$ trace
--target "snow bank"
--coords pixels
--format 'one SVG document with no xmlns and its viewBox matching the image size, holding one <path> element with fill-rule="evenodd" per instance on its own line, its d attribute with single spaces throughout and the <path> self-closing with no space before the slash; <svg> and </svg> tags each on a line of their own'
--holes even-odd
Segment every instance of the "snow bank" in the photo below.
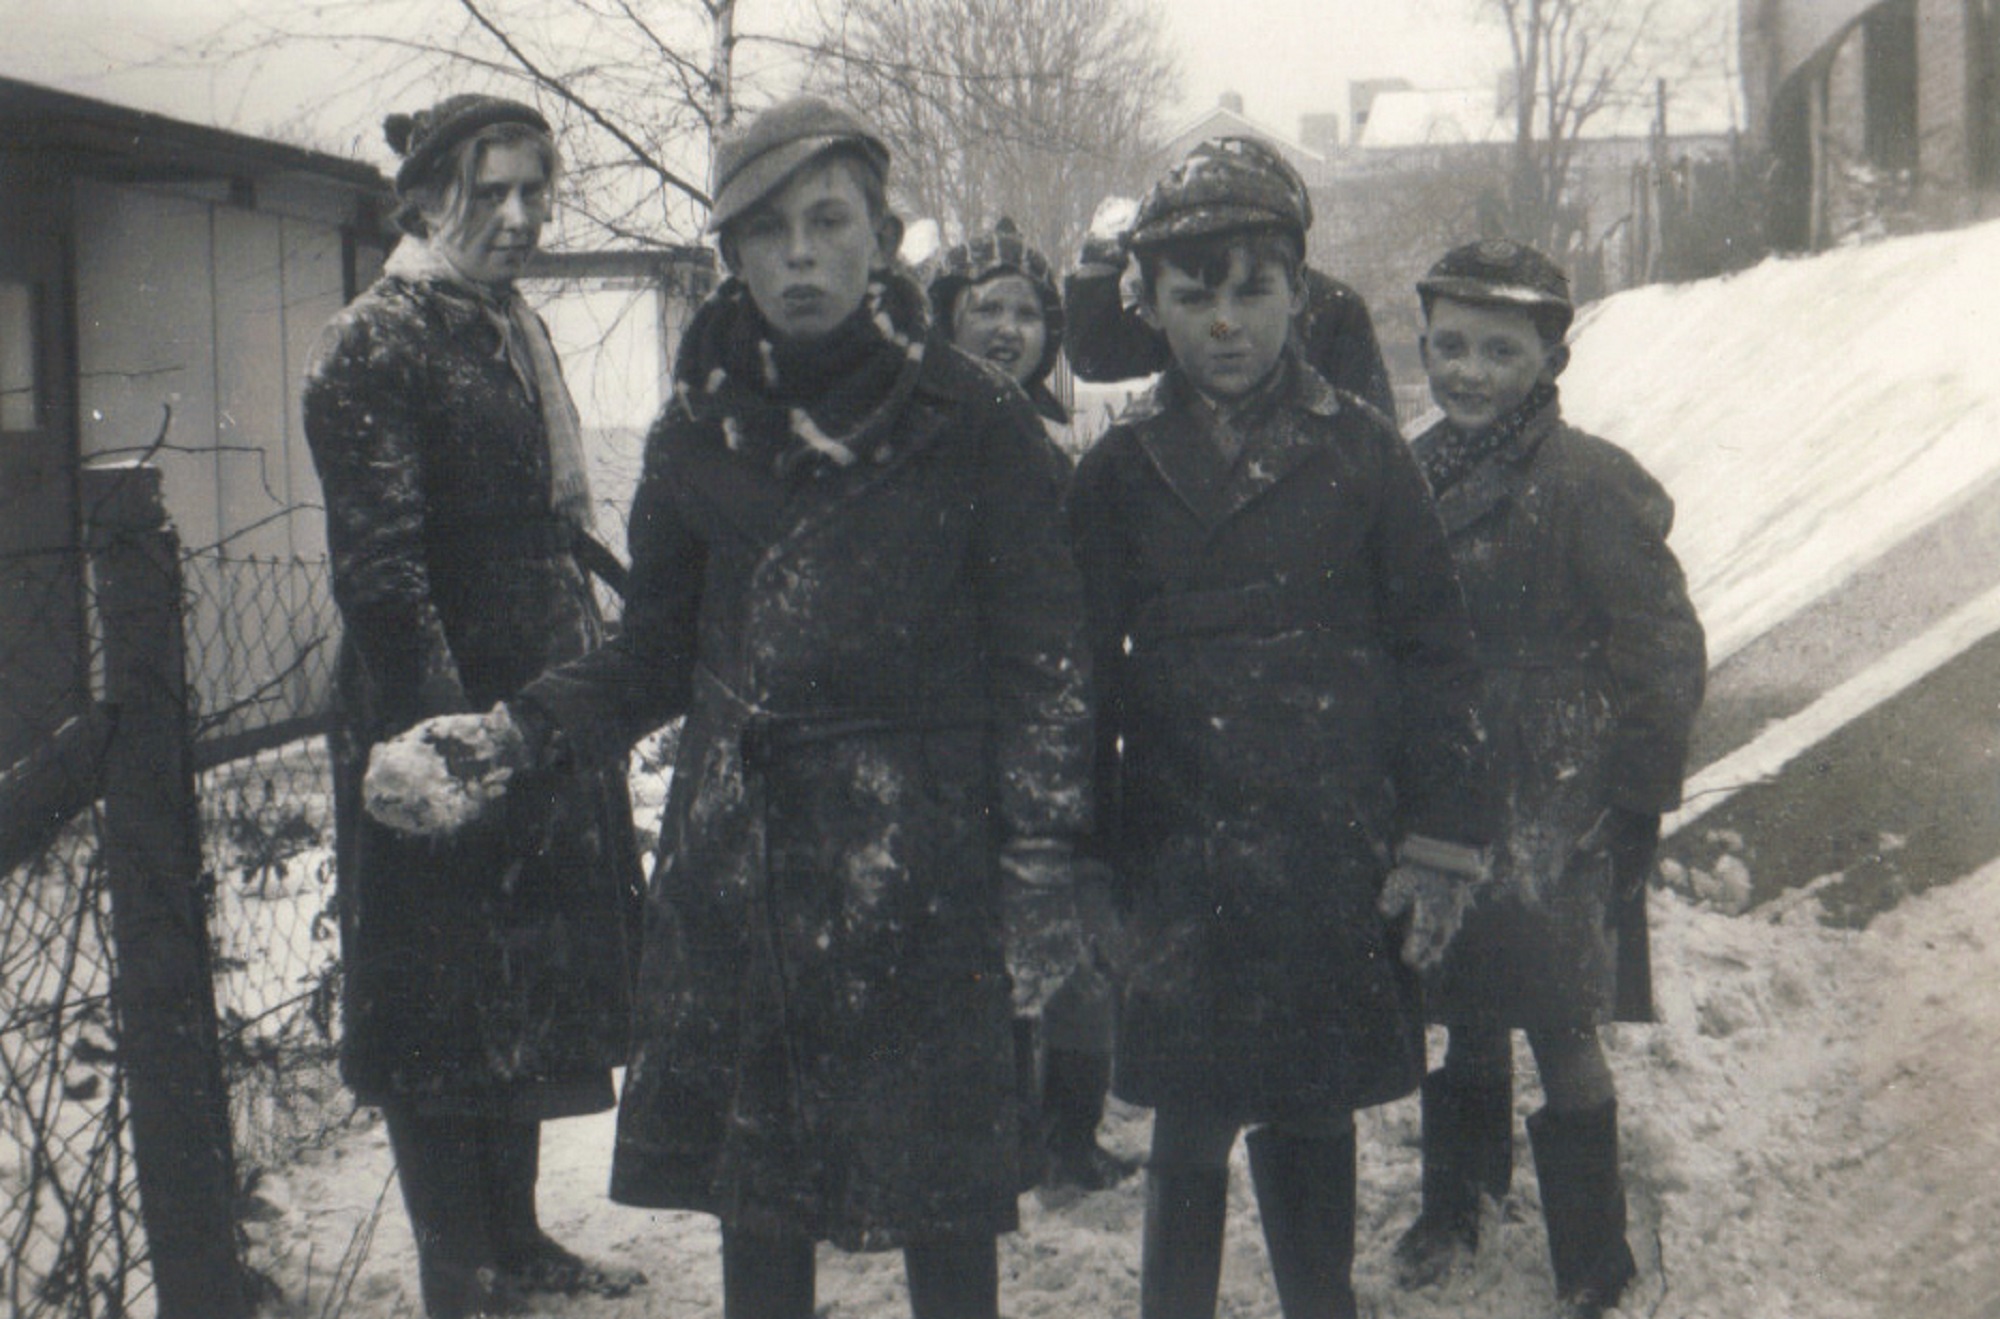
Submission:
<svg viewBox="0 0 2000 1319">
<path fill-rule="evenodd" d="M 2000 472 L 2000 344 L 2000 222 L 1952 232 L 1906 238 L 1799 259 L 1773 259 L 1730 278 L 1628 291 L 1592 308 L 1581 321 L 1563 386 L 1566 412 L 1575 423 L 1627 446 L 1674 492 L 1680 515 L 1673 542 L 1708 630 L 1712 664 L 1801 609 Z"/>
</svg>

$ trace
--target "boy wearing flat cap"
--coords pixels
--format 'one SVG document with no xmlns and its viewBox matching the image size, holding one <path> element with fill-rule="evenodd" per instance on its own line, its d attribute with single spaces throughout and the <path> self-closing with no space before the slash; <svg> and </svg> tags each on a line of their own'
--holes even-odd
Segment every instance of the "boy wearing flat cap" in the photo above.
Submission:
<svg viewBox="0 0 2000 1319">
<path fill-rule="evenodd" d="M 1412 967 L 1436 959 L 1481 868 L 1485 835 L 1472 631 L 1425 483 L 1394 427 L 1369 404 L 1328 384 L 1298 353 L 1295 333 L 1307 217 L 1288 178 L 1257 153 L 1220 144 L 1201 146 L 1142 199 L 1130 237 L 1143 284 L 1141 306 L 1170 349 L 1173 364 L 1081 460 L 1070 502 L 1098 684 L 1099 838 L 1125 889 L 1133 951 L 1125 970 L 1113 1086 L 1120 1098 L 1155 1109 L 1140 1276 L 1143 1319 L 1210 1319 L 1216 1307 L 1232 1146 L 1243 1129 L 1274 1279 L 1286 1319 L 1354 1316 L 1355 1110 L 1409 1094 L 1423 1074 L 1423 1020 Z"/>
<path fill-rule="evenodd" d="M 1426 319 L 1423 360 L 1442 418 L 1412 443 L 1436 496 L 1474 622 L 1485 674 L 1481 716 L 1491 741 L 1496 800 L 1503 804 L 1492 874 L 1429 988 L 1432 1015 L 1450 1028 L 1445 1064 L 1422 1082 L 1423 1210 L 1396 1250 L 1403 1285 L 1426 1286 L 1468 1262 L 1477 1245 L 1481 1196 L 1505 1197 L 1512 1171 L 1511 1029 L 1525 1029 L 1547 1103 L 1527 1121 L 1562 1314 L 1590 1319 L 1615 1306 L 1634 1272 L 1619 1165 L 1615 1087 L 1596 1034 L 1603 1020 L 1651 1020 L 1644 901 L 1663 812 L 1678 805 L 1689 732 L 1704 690 L 1704 637 L 1668 539 L 1674 504 L 1657 482 L 1624 450 L 1563 423 L 1556 381 L 1569 359 L 1564 337 L 1574 314 L 1566 275 L 1541 252 L 1509 240 L 1488 240 L 1448 251 L 1417 285 Z"/>
<path fill-rule="evenodd" d="M 803 97 L 770 108 L 718 149 L 712 226 L 730 274 L 698 312 L 679 350 L 673 399 L 651 433 L 632 517 L 625 630 L 615 642 L 532 683 L 513 707 L 539 757 L 620 758 L 635 737 L 682 712 L 687 717 L 651 891 L 634 1052 L 621 1104 L 611 1195 L 622 1203 L 711 1213 L 721 1219 L 725 1313 L 732 1319 L 812 1319 L 816 1241 L 854 1250 L 903 1249 L 916 1319 L 996 1319 L 998 1234 L 1015 1228 L 1021 1152 L 1011 1017 L 1036 1010 L 1053 984 L 1030 970 L 1077 963 L 1069 842 L 1089 826 L 1089 718 L 1079 590 L 1060 516 L 1061 478 L 1028 400 L 1009 379 L 929 337 L 924 292 L 894 266 L 901 225 L 884 203 L 889 150 L 852 112 Z"/>
</svg>

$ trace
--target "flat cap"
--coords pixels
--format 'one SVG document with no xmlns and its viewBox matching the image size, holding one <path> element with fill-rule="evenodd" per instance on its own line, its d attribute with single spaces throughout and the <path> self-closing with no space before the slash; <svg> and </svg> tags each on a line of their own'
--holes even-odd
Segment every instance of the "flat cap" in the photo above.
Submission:
<svg viewBox="0 0 2000 1319">
<path fill-rule="evenodd" d="M 852 147 L 886 178 L 891 158 L 887 147 L 874 130 L 853 112 L 818 97 L 800 96 L 771 106 L 717 145 L 713 166 L 712 207 L 707 228 L 714 233 L 782 185 L 798 169 L 817 156 L 835 148 Z"/>
</svg>

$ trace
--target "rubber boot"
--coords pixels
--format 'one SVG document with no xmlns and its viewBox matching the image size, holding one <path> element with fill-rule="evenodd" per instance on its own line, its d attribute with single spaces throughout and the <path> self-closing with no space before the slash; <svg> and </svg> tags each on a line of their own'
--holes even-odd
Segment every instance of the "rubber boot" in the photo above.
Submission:
<svg viewBox="0 0 2000 1319">
<path fill-rule="evenodd" d="M 1512 1091 L 1510 1075 L 1468 1082 L 1446 1068 L 1427 1074 L 1422 1085 L 1422 1204 L 1419 1216 L 1394 1247 L 1399 1285 L 1411 1289 L 1432 1285 L 1468 1261 L 1478 1246 L 1481 1194 L 1501 1200 L 1510 1188 L 1512 1170 Z"/>
<path fill-rule="evenodd" d="M 1637 1274 L 1637 1266 L 1626 1239 L 1627 1209 L 1619 1162 L 1616 1099 L 1575 1113 L 1543 1109 L 1530 1117 L 1527 1123 L 1541 1195 L 1557 1295 L 1567 1318 L 1594 1319 L 1616 1306 L 1626 1286 Z"/>
<path fill-rule="evenodd" d="M 1052 1184 L 1075 1186 L 1090 1192 L 1116 1185 L 1136 1169 L 1136 1163 L 1119 1158 L 1098 1144 L 1097 1131 L 1102 1119 L 1111 1076 L 1111 1059 L 1109 1054 L 1051 1048 L 1045 1054 L 1042 1101 L 1049 1159 L 1048 1179 Z"/>
<path fill-rule="evenodd" d="M 1250 1165 L 1271 1266 L 1284 1319 L 1354 1319 L 1358 1309 L 1351 1282 L 1356 1222 L 1356 1144 L 1352 1129 L 1337 1138 L 1308 1138 L 1261 1128 L 1247 1138 Z"/>
<path fill-rule="evenodd" d="M 471 1319 L 475 1316 L 518 1312 L 518 1300 L 501 1280 L 488 1224 L 488 1207 L 478 1119 L 425 1116 L 399 1105 L 386 1108 L 384 1113 L 403 1197 L 417 1247 L 421 1292 L 428 1319 Z"/>
<path fill-rule="evenodd" d="M 992 1236 L 933 1241 L 909 1245 L 904 1252 L 907 1283 L 913 1319 L 998 1319 L 998 1285 L 997 1240 Z"/>
<path fill-rule="evenodd" d="M 1141 1319 L 1213 1319 L 1217 1302 L 1227 1210 L 1228 1167 L 1168 1166 L 1149 1166 L 1146 1176 L 1146 1207 L 1142 1238 L 1141 1287 Z"/>
<path fill-rule="evenodd" d="M 816 1286 L 814 1245 L 804 1237 L 769 1237 L 746 1234 L 726 1226 L 722 1228 L 723 1319 L 814 1319 Z"/>
<path fill-rule="evenodd" d="M 635 1269 L 606 1266 L 582 1258 L 547 1235 L 540 1226 L 536 1206 L 540 1141 L 540 1123 L 493 1120 L 482 1123 L 481 1151 L 484 1162 L 489 1211 L 488 1221 L 497 1263 L 504 1280 L 520 1293 L 622 1297 L 647 1281 L 643 1273 Z"/>
</svg>

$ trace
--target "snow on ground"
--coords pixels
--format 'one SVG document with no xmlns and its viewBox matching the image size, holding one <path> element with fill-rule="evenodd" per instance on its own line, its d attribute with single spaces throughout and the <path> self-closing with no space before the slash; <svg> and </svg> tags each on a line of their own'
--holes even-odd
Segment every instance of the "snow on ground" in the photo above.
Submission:
<svg viewBox="0 0 2000 1319">
<path fill-rule="evenodd" d="M 1711 663 L 1719 663 L 1757 634 L 1801 609 L 2000 472 L 2000 313 L 1991 292 L 2000 286 L 2000 223 L 1901 239 L 1800 259 L 1774 258 L 1730 278 L 1626 291 L 1590 309 L 1579 322 L 1572 365 L 1561 382 L 1569 419 L 1632 450 L 1674 493 L 1679 511 L 1673 545 L 1688 570 L 1694 598 L 1708 629 Z"/>
<path fill-rule="evenodd" d="M 1934 1319 L 2000 1315 L 2000 1259 L 1989 1245 L 2000 1199 L 2000 970 L 2000 864 L 1912 900 L 1861 932 L 1822 927 L 1813 890 L 1734 918 L 1659 891 L 1653 901 L 1661 1025 L 1611 1027 L 1607 1033 L 1621 1092 L 1635 1244 L 1645 1270 L 1623 1313 L 1673 1319 L 1844 1319 L 1921 1313 Z M 382 1213 L 365 1259 L 347 1261 L 355 1276 L 345 1314 L 416 1315 L 414 1256 L 380 1125 L 371 1124 L 271 1175 L 264 1192 L 284 1212 L 252 1226 L 258 1259 L 291 1299 L 279 1313 L 322 1316 L 354 1239 L 379 1201 Z M 1387 1252 L 1418 1206 L 1417 1105 L 1409 1099 L 1363 1115 L 1359 1288 L 1379 1319 L 1540 1319 L 1553 1309 L 1531 1161 L 1518 1126 L 1514 1193 L 1489 1221 L 1488 1245 L 1468 1275 L 1425 1293 L 1395 1291 Z M 545 1313 L 582 1319 L 713 1319 L 721 1313 L 716 1232 L 710 1219 L 621 1208 L 604 1199 L 612 1126 L 608 1115 L 546 1127 L 542 1202 L 548 1227 L 585 1251 L 646 1269 L 652 1284 L 626 1299 L 552 1301 Z M 1139 1180 L 1091 1196 L 1023 1197 L 1023 1231 L 1003 1240 L 1003 1312 L 1013 1319 L 1135 1315 L 1142 1190 Z M 1221 1313 L 1227 1319 L 1274 1319 L 1278 1316 L 1239 1143 Z M 819 1298 L 825 1319 L 906 1314 L 899 1255 L 855 1256 L 822 1249 Z M 1147 1114 L 1114 1105 L 1106 1141 L 1123 1154 L 1144 1152 Z M 1540 1102 L 1525 1079 L 1518 1107 L 1523 1117 Z"/>
</svg>

